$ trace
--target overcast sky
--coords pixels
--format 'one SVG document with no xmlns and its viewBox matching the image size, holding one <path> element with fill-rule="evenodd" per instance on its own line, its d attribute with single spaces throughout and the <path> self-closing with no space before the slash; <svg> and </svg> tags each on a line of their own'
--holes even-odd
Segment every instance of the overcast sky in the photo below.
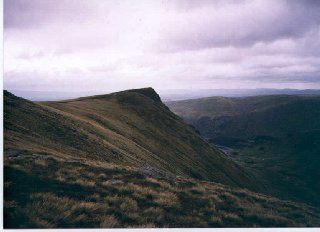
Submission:
<svg viewBox="0 0 320 232">
<path fill-rule="evenodd" d="M 55 91 L 59 90 L 66 91 L 110 91 L 151 86 L 157 89 L 275 88 L 320 88 L 320 0 L 242 0 L 236 1 L 182 0 L 172 1 L 142 0 L 136 1 L 114 0 L 4 0 L 4 88 L 9 89 Z"/>
</svg>

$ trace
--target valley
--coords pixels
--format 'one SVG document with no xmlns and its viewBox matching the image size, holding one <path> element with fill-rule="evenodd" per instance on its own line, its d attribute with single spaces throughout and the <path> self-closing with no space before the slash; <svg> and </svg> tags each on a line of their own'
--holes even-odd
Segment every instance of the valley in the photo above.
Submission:
<svg viewBox="0 0 320 232">
<path fill-rule="evenodd" d="M 320 98 L 315 96 L 275 95 L 273 96 L 261 96 L 238 98 L 215 97 L 166 103 L 172 111 L 184 118 L 184 120 L 194 126 L 202 135 L 209 142 L 215 147 L 221 146 L 230 151 L 228 156 L 245 168 L 250 170 L 260 177 L 266 187 L 264 192 L 285 199 L 305 202 L 318 207 L 320 203 L 317 196 L 320 192 L 320 175 L 318 168 L 320 161 L 320 148 L 319 144 L 320 138 Z"/>
</svg>

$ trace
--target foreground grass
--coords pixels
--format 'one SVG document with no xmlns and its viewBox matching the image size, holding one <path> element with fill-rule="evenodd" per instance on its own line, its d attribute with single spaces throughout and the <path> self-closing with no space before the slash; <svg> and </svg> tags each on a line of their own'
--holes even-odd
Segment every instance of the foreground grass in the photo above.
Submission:
<svg viewBox="0 0 320 232">
<path fill-rule="evenodd" d="M 102 162 L 77 159 L 62 159 L 46 153 L 35 153 L 27 151 L 11 150 L 6 150 L 4 158 L 4 224 L 5 228 L 89 228 L 154 227 L 287 227 L 320 226 L 320 211 L 307 205 L 276 199 L 242 189 L 232 188 L 219 184 L 174 176 L 146 166 L 135 169 L 128 167 Z"/>
</svg>

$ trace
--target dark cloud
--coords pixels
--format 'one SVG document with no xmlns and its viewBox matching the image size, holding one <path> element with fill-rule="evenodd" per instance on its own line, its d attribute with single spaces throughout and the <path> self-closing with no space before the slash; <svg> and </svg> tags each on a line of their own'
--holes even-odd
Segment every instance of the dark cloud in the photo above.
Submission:
<svg viewBox="0 0 320 232">
<path fill-rule="evenodd" d="M 186 14 L 177 15 L 176 20 L 184 24 L 181 28 L 179 24 L 174 28 L 170 27 L 167 31 L 166 39 L 170 45 L 166 44 L 164 48 L 174 51 L 181 50 L 185 50 L 202 49 L 214 47 L 233 46 L 237 47 L 246 46 L 251 46 L 258 42 L 271 42 L 279 39 L 290 38 L 300 38 L 311 31 L 320 27 L 320 1 L 283 1 L 270 1 L 270 5 L 266 0 L 264 4 L 256 4 L 264 2 L 258 1 L 241 1 L 243 4 L 224 3 L 219 5 L 214 1 L 205 1 L 207 7 L 197 8 L 191 6 L 195 1 L 186 1 L 193 3 L 182 5 L 190 7 L 189 9 L 194 12 L 194 16 L 190 16 Z M 189 26 L 187 29 L 185 25 Z"/>
<path fill-rule="evenodd" d="M 21 29 L 34 28 L 48 24 L 56 21 L 61 19 L 66 20 L 70 22 L 80 22 L 87 19 L 88 14 L 90 14 L 90 8 L 85 8 L 82 0 L 75 1 L 73 0 L 4 0 L 4 28 L 12 28 Z"/>
</svg>

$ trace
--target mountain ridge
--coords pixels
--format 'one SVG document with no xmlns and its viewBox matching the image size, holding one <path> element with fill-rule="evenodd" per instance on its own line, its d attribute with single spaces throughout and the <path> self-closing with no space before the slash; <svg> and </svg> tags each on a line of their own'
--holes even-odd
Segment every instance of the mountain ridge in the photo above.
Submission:
<svg viewBox="0 0 320 232">
<path fill-rule="evenodd" d="M 149 163 L 159 168 L 182 175 L 190 175 L 197 178 L 220 181 L 234 185 L 244 186 L 251 182 L 248 174 L 236 165 L 226 160 L 221 153 L 211 147 L 195 132 L 193 128 L 185 124 L 164 105 L 154 90 L 148 89 L 124 91 L 110 94 L 57 102 L 46 102 L 34 103 L 17 98 L 21 103 L 23 111 L 13 107 L 8 108 L 10 101 L 14 102 L 13 95 L 5 95 L 5 111 L 6 129 L 12 131 L 10 125 L 28 130 L 32 130 L 35 136 L 45 138 L 39 143 L 32 135 L 14 131 L 20 137 L 24 136 L 28 142 L 26 148 L 43 147 L 47 150 L 52 150 L 60 151 L 55 144 L 59 145 L 65 153 L 78 155 L 85 157 L 109 161 L 114 160 L 121 163 L 121 159 L 132 164 L 140 164 Z M 10 113 L 20 116 L 20 123 L 14 117 L 10 117 Z M 175 161 L 176 165 L 172 166 L 171 161 Z M 31 115 L 25 112 L 30 111 Z M 37 117 L 37 122 L 33 121 Z"/>
<path fill-rule="evenodd" d="M 313 226 L 320 225 L 319 210 L 304 204 L 285 201 L 256 193 L 265 187 L 263 183 L 256 179 L 252 172 L 248 171 L 202 139 L 199 134 L 165 106 L 158 95 L 152 88 L 126 91 L 110 94 L 53 102 L 31 102 L 4 91 L 4 228 L 76 228 L 167 227 L 228 227 Z"/>
</svg>

